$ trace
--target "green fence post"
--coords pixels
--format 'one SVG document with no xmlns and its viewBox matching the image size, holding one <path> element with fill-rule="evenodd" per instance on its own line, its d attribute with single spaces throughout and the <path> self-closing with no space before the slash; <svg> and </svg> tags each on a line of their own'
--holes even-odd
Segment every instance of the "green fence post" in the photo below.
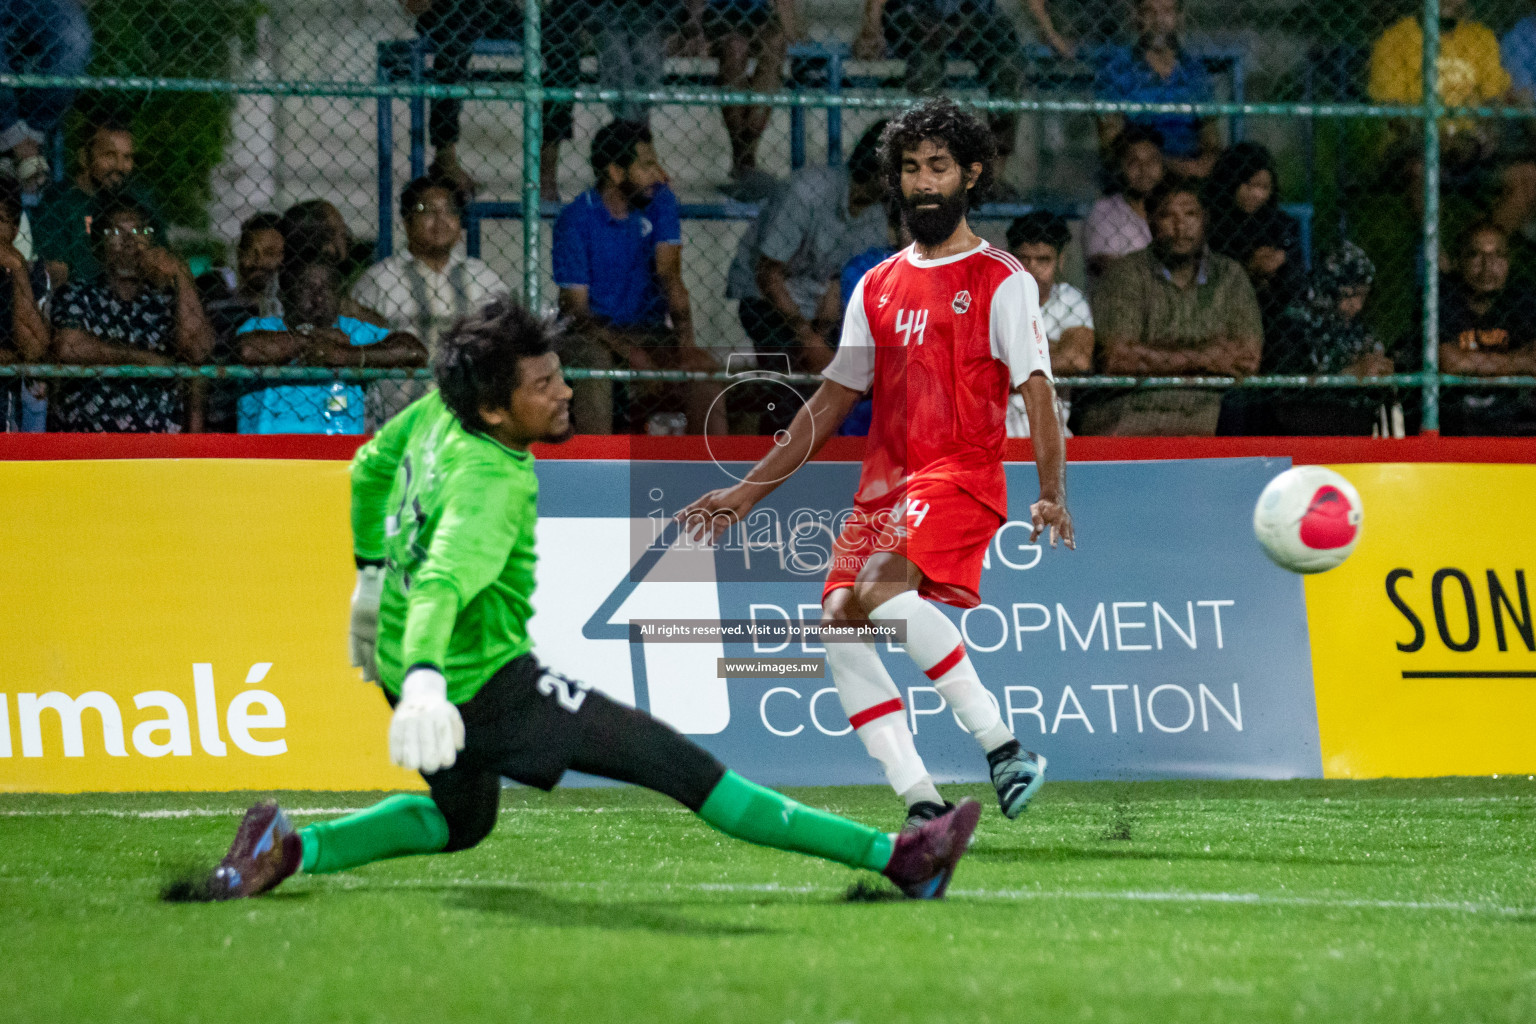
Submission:
<svg viewBox="0 0 1536 1024">
<path fill-rule="evenodd" d="M 523 75 L 523 184 L 522 191 L 523 213 L 523 281 L 524 303 L 528 311 L 538 314 L 540 305 L 540 161 L 543 127 L 542 121 L 543 103 L 540 8 L 540 0 L 524 0 Z"/>
<path fill-rule="evenodd" d="M 1440 388 L 1438 354 L 1438 294 L 1440 241 L 1439 237 L 1440 155 L 1438 120 L 1443 109 L 1438 90 L 1438 62 L 1440 51 L 1440 0 L 1423 0 L 1422 102 L 1424 137 L 1423 234 L 1424 296 L 1422 313 L 1423 351 L 1422 415 L 1421 433 L 1438 433 Z"/>
</svg>

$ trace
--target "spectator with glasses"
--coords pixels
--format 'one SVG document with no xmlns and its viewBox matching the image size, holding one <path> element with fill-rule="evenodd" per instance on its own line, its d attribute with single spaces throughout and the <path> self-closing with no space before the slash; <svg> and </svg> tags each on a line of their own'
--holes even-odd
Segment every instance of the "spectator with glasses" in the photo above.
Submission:
<svg viewBox="0 0 1536 1024">
<path fill-rule="evenodd" d="M 54 342 L 59 363 L 106 366 L 122 365 L 169 366 L 180 362 L 202 364 L 212 355 L 214 333 L 204 313 L 194 281 L 184 263 L 155 243 L 156 233 L 147 210 L 128 195 L 120 192 L 105 194 L 90 216 L 95 255 L 103 271 L 95 278 L 74 278 L 60 289 L 53 302 Z M 168 433 L 202 429 L 202 423 L 189 419 L 185 385 L 177 381 L 96 379 L 71 382 L 58 388 L 55 400 L 50 403 L 50 428 L 65 431 Z"/>
<path fill-rule="evenodd" d="M 50 274 L 58 279 L 90 280 L 103 270 L 91 223 L 95 211 L 104 198 L 123 192 L 147 218 L 143 226 L 153 230 L 155 239 L 164 239 L 164 226 L 148 197 L 137 188 L 133 175 L 138 160 L 134 133 L 127 122 L 104 117 L 87 127 L 78 156 L 79 169 L 72 179 L 50 183 L 42 193 L 32 219 L 34 253 L 50 265 Z"/>
<path fill-rule="evenodd" d="M 420 340 L 431 354 L 439 339 L 456 321 L 483 306 L 491 297 L 510 293 L 509 287 L 485 262 L 462 252 L 464 196 L 451 180 L 434 172 L 410 182 L 400 194 L 400 213 L 405 230 L 406 249 L 371 266 L 352 287 L 351 295 L 359 306 L 379 312 L 391 330 L 408 333 Z M 386 421 L 427 390 L 426 381 L 377 381 L 368 388 L 368 417 L 371 428 Z"/>
</svg>

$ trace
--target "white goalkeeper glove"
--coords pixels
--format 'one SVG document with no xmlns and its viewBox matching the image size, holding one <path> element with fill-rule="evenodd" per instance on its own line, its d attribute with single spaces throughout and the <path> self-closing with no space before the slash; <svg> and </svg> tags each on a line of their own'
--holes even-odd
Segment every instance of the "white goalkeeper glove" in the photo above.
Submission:
<svg viewBox="0 0 1536 1024">
<path fill-rule="evenodd" d="M 394 711 L 389 734 L 391 758 L 399 766 L 429 774 L 451 766 L 465 743 L 465 730 L 459 711 L 446 697 L 446 680 L 442 673 L 433 668 L 415 668 L 408 673 L 402 684 L 401 697 Z"/>
<path fill-rule="evenodd" d="M 350 664 L 361 669 L 363 679 L 369 682 L 378 682 L 375 653 L 377 636 L 377 626 L 384 574 L 383 566 L 370 565 L 359 567 L 356 586 L 352 595 L 348 644 Z"/>
</svg>

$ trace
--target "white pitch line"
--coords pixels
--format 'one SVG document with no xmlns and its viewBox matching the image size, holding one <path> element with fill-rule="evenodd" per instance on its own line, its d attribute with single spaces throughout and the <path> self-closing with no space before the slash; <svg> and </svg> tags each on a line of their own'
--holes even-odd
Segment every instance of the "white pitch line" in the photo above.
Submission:
<svg viewBox="0 0 1536 1024">
<path fill-rule="evenodd" d="M 95 816 L 142 819 L 169 819 L 238 816 L 245 812 L 245 807 L 224 808 L 190 808 L 134 810 L 109 808 L 49 809 L 0 809 L 0 817 L 54 817 Z M 682 807 L 627 808 L 611 807 L 532 808 L 523 807 L 502 807 L 500 813 L 505 815 L 618 814 L 685 814 L 692 813 Z M 355 806 L 308 808 L 282 808 L 289 817 L 320 816 L 346 814 L 370 807 L 366 804 Z"/>
<path fill-rule="evenodd" d="M 1536 915 L 1536 908 L 1461 901 L 1425 900 L 1380 900 L 1347 898 L 1276 896 L 1253 893 L 1179 891 L 1119 891 L 1004 889 L 1000 890 L 951 888 L 948 895 L 972 901 L 998 901 L 1053 900 L 1136 903 L 1213 904 L 1245 906 L 1461 913 L 1472 915 L 1511 916 Z M 787 885 L 780 883 L 661 883 L 645 885 L 647 891 L 688 891 L 718 893 L 806 895 L 841 895 L 847 888 L 811 884 Z M 450 886 L 472 888 L 501 885 L 539 889 L 570 889 L 603 890 L 628 887 L 626 883 L 602 880 L 526 880 L 479 876 L 446 880 Z M 438 889 L 444 884 L 442 879 L 429 882 L 408 881 L 373 884 L 357 876 L 340 876 L 346 889 Z"/>
<path fill-rule="evenodd" d="M 1172 891 L 1131 891 L 1119 892 L 1080 890 L 981 890 L 951 889 L 949 894 L 969 898 L 1008 900 L 1042 900 L 1051 899 L 1120 902 L 1231 904 L 1270 907 L 1309 907 L 1331 909 L 1358 909 L 1434 911 L 1511 916 L 1536 915 L 1536 908 L 1458 901 L 1372 900 L 1368 899 L 1291 896 L 1274 896 L 1254 893 Z"/>
</svg>

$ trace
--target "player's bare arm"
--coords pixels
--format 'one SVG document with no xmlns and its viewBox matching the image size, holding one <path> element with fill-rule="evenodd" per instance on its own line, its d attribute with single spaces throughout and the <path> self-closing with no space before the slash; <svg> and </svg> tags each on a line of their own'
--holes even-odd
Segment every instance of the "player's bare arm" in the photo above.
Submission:
<svg viewBox="0 0 1536 1024">
<path fill-rule="evenodd" d="M 838 428 L 861 397 L 861 393 L 827 379 L 798 413 L 783 438 L 753 468 L 742 482 L 706 493 L 677 514 L 676 518 L 684 522 L 685 533 L 690 540 L 712 542 L 722 532 L 749 512 L 752 508 L 819 451 Z"/>
<path fill-rule="evenodd" d="M 1032 542 L 1039 538 L 1043 531 L 1048 531 L 1050 546 L 1056 547 L 1059 539 L 1070 549 L 1075 549 L 1075 538 L 1071 516 L 1067 509 L 1065 485 L 1065 450 L 1063 434 L 1056 412 L 1054 388 L 1049 378 L 1036 371 L 1016 389 L 1024 401 L 1030 428 L 1040 485 L 1040 499 L 1031 505 Z"/>
</svg>

